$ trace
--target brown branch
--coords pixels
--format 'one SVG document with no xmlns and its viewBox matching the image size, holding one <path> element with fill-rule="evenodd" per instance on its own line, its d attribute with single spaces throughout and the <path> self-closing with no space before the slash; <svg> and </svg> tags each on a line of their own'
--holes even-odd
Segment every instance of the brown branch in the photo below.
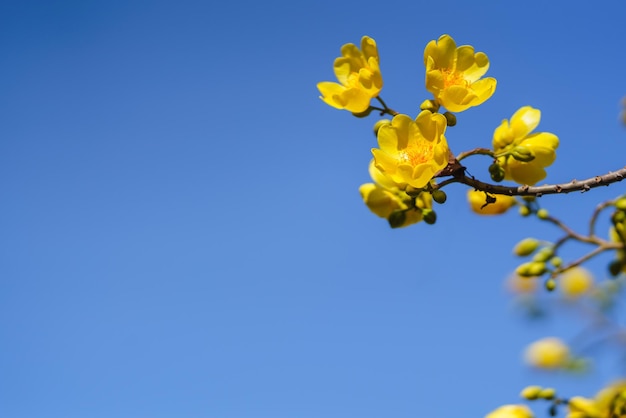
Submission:
<svg viewBox="0 0 626 418">
<path fill-rule="evenodd" d="M 614 172 L 610 172 L 604 175 L 597 176 L 581 181 L 573 180 L 569 183 L 555 184 L 551 184 L 539 186 L 505 186 L 486 183 L 465 175 L 463 171 L 458 170 L 453 177 L 442 182 L 433 188 L 439 189 L 448 184 L 455 183 L 461 183 L 473 187 L 474 189 L 493 194 L 516 196 L 532 196 L 539 197 L 543 195 L 567 193 L 578 191 L 585 192 L 595 187 L 604 186 L 624 180 L 626 176 L 626 166 Z"/>
</svg>

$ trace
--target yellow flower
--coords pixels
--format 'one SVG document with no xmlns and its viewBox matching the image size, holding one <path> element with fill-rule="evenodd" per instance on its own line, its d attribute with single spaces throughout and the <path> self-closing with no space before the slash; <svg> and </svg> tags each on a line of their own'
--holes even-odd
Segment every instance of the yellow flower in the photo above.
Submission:
<svg viewBox="0 0 626 418">
<path fill-rule="evenodd" d="M 566 418 L 600 418 L 604 415 L 598 407 L 597 403 L 594 400 L 578 396 L 575 396 L 570 399 L 568 403 L 569 412 Z"/>
<path fill-rule="evenodd" d="M 511 292 L 517 294 L 529 294 L 533 293 L 537 290 L 538 284 L 537 280 L 530 277 L 523 277 L 518 274 L 514 273 L 506 279 L 506 288 Z"/>
<path fill-rule="evenodd" d="M 471 209 L 476 213 L 482 215 L 496 215 L 504 213 L 511 207 L 516 204 L 516 200 L 513 196 L 499 195 L 492 195 L 496 202 L 485 205 L 486 201 L 486 197 L 485 192 L 474 190 L 469 190 L 467 196 Z"/>
<path fill-rule="evenodd" d="M 493 137 L 493 149 L 496 154 L 520 151 L 530 152 L 534 158 L 527 162 L 517 160 L 510 155 L 500 157 L 497 162 L 505 169 L 505 179 L 514 181 L 520 184 L 533 185 L 544 178 L 546 174 L 544 168 L 551 165 L 556 157 L 555 151 L 559 144 L 558 136 L 545 132 L 531 133 L 539 124 L 541 115 L 540 111 L 529 106 L 523 106 L 511 118 L 510 123 L 506 119 L 502 121 L 501 125 L 495 129 Z"/>
<path fill-rule="evenodd" d="M 438 103 L 442 105 L 451 112 L 461 112 L 471 107 L 479 105 L 491 97 L 496 87 L 496 80 L 492 78 L 480 79 L 487 71 L 489 67 L 489 61 L 486 55 L 481 52 L 475 53 L 473 47 L 468 45 L 457 47 L 453 38 L 448 35 L 442 35 L 438 41 L 430 41 L 424 50 L 424 63 L 426 67 L 426 87 L 434 96 Z"/>
<path fill-rule="evenodd" d="M 427 185 L 436 173 L 447 166 L 449 150 L 445 136 L 446 120 L 442 114 L 434 114 L 428 111 L 422 111 L 414 121 L 407 115 L 398 115 L 393 118 L 392 123 L 382 126 L 378 132 L 378 139 L 379 149 L 372 149 L 376 167 L 388 178 L 402 187 L 409 185 L 418 189 Z"/>
<path fill-rule="evenodd" d="M 533 418 L 534 416 L 531 410 L 527 406 L 523 405 L 505 405 L 498 408 L 484 417 L 487 418 Z"/>
<path fill-rule="evenodd" d="M 388 219 L 393 228 L 404 227 L 421 221 L 423 218 L 422 209 L 432 209 L 432 196 L 428 193 L 421 193 L 414 199 L 397 187 L 397 185 L 387 178 L 375 167 L 372 160 L 369 171 L 371 176 L 375 183 L 367 183 L 360 186 L 359 191 L 364 202 L 373 213 L 382 218 Z"/>
<path fill-rule="evenodd" d="M 573 299 L 578 298 L 587 293 L 592 289 L 594 280 L 592 274 L 587 270 L 581 267 L 575 267 L 568 270 L 560 276 L 558 289 L 567 297 Z"/>
<path fill-rule="evenodd" d="M 364 35 L 361 42 L 361 50 L 355 44 L 345 44 L 341 49 L 342 56 L 335 59 L 334 64 L 334 71 L 339 83 L 331 82 L 321 82 L 317 84 L 318 89 L 322 95 L 321 99 L 331 106 L 340 109 L 344 109 L 354 113 L 360 113 L 366 111 L 369 107 L 371 99 L 378 96 L 383 86 L 383 81 L 379 66 L 379 58 L 375 40 Z"/>
<path fill-rule="evenodd" d="M 558 338 L 551 337 L 539 340 L 528 346 L 525 352 L 525 358 L 528 364 L 535 367 L 545 369 L 556 369 L 565 366 L 570 358 L 569 347 Z"/>
</svg>

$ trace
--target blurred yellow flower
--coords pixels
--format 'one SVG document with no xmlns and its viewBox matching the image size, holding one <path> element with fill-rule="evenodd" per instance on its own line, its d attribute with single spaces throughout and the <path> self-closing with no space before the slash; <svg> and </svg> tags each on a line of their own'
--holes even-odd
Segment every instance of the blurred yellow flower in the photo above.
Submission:
<svg viewBox="0 0 626 418">
<path fill-rule="evenodd" d="M 578 396 L 570 398 L 568 404 L 569 412 L 566 418 L 600 418 L 604 416 L 594 400 Z"/>
<path fill-rule="evenodd" d="M 505 405 L 498 408 L 484 417 L 487 418 L 533 418 L 534 416 L 531 410 L 527 406 L 523 405 Z"/>
<path fill-rule="evenodd" d="M 469 190 L 467 194 L 468 201 L 472 210 L 476 213 L 482 215 L 496 215 L 504 213 L 511 207 L 516 204 L 516 200 L 513 196 L 499 195 L 492 195 L 496 202 L 485 205 L 486 201 L 486 197 L 485 192 L 474 190 Z"/>
<path fill-rule="evenodd" d="M 372 149 L 376 167 L 389 179 L 402 187 L 409 185 L 419 189 L 427 185 L 437 172 L 446 167 L 448 163 L 449 151 L 445 136 L 446 120 L 442 114 L 434 114 L 428 111 L 422 111 L 414 121 L 407 115 L 398 115 L 394 117 L 391 124 L 383 125 L 378 132 L 378 140 L 379 148 Z"/>
<path fill-rule="evenodd" d="M 514 273 L 506 279 L 506 288 L 511 292 L 517 294 L 528 294 L 533 293 L 537 290 L 538 286 L 538 282 L 535 278 L 529 277 L 524 277 Z"/>
<path fill-rule="evenodd" d="M 525 359 L 528 364 L 535 367 L 545 369 L 557 369 L 565 366 L 570 358 L 570 354 L 569 347 L 558 338 L 548 337 L 537 341 L 529 345 L 525 352 Z"/>
<path fill-rule="evenodd" d="M 423 220 L 422 209 L 432 209 L 432 196 L 428 193 L 420 193 L 415 200 L 398 188 L 388 179 L 372 164 L 370 164 L 370 174 L 375 183 L 367 183 L 360 186 L 359 191 L 364 202 L 373 213 L 382 218 L 388 219 L 393 227 L 405 227 Z M 393 223 L 390 219 L 391 215 L 396 216 L 400 212 L 403 214 L 398 218 L 394 218 Z"/>
<path fill-rule="evenodd" d="M 517 160 L 510 155 L 500 157 L 497 162 L 505 169 L 505 179 L 514 181 L 520 184 L 533 185 L 547 176 L 544 168 L 551 165 L 556 157 L 555 151 L 559 144 L 558 136 L 545 132 L 531 133 L 539 124 L 541 115 L 540 111 L 529 106 L 525 106 L 516 111 L 509 121 L 505 119 L 495 130 L 493 137 L 493 149 L 496 154 L 507 152 L 528 152 L 534 157 L 531 161 L 525 162 Z"/>
<path fill-rule="evenodd" d="M 496 80 L 492 78 L 480 79 L 487 71 L 489 67 L 489 61 L 486 55 L 481 52 L 475 53 L 472 46 L 464 45 L 457 48 L 454 39 L 445 33 L 436 41 L 434 40 L 428 43 L 424 51 L 424 64 L 426 68 L 426 87 L 434 96 L 437 102 L 452 112 L 461 112 L 471 107 L 479 105 L 491 97 L 496 87 Z"/>
<path fill-rule="evenodd" d="M 567 297 L 573 299 L 579 298 L 590 291 L 593 287 L 594 279 L 591 273 L 583 267 L 573 267 L 559 276 L 559 282 L 558 289 Z"/>
<path fill-rule="evenodd" d="M 318 89 L 322 95 L 321 99 L 331 106 L 340 109 L 344 109 L 354 113 L 360 113 L 365 111 L 369 108 L 371 99 L 378 96 L 383 86 L 383 81 L 379 66 L 379 58 L 375 40 L 364 35 L 361 42 L 361 50 L 355 44 L 345 44 L 341 49 L 342 56 L 335 59 L 334 64 L 334 71 L 339 83 L 331 82 L 321 82 L 317 84 Z"/>
</svg>

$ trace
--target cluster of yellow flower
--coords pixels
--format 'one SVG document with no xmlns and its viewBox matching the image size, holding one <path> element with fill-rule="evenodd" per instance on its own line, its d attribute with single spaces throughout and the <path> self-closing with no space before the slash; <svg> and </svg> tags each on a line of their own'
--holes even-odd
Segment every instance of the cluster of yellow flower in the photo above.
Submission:
<svg viewBox="0 0 626 418">
<path fill-rule="evenodd" d="M 487 55 L 468 45 L 458 46 L 450 35 L 442 35 L 438 40 L 429 42 L 424 50 L 425 80 L 426 89 L 433 95 L 433 99 L 425 100 L 420 107 L 421 111 L 415 119 L 407 115 L 398 113 L 387 106 L 380 96 L 383 84 L 376 42 L 371 37 L 363 36 L 360 48 L 353 44 L 346 44 L 341 49 L 341 56 L 335 59 L 334 70 L 338 82 L 322 82 L 317 85 L 323 101 L 334 108 L 347 110 L 362 118 L 374 111 L 393 116 L 392 120 L 380 120 L 375 127 L 379 147 L 372 149 L 373 162 L 369 170 L 374 183 L 363 184 L 360 189 L 363 200 L 373 213 L 388 220 L 392 227 L 402 227 L 424 220 L 434 222 L 432 200 L 440 203 L 446 199 L 434 178 L 453 174 L 449 167 L 456 166 L 461 168 L 456 156 L 449 149 L 445 128 L 456 125 L 456 116 L 451 112 L 461 112 L 481 104 L 492 96 L 496 88 L 496 79 L 485 76 L 490 64 Z M 552 133 L 532 133 L 540 121 L 540 111 L 529 106 L 525 106 L 516 111 L 510 121 L 505 120 L 495 129 L 493 137 L 493 150 L 487 153 L 494 159 L 489 171 L 494 181 L 510 180 L 522 184 L 532 185 L 547 176 L 544 169 L 554 162 L 559 139 Z M 490 215 L 502 213 L 515 204 L 515 198 L 508 196 L 487 196 L 484 192 L 470 191 L 468 196 L 472 209 L 479 214 Z M 377 99 L 382 107 L 371 106 L 372 99 Z M 432 193 L 439 191 L 439 198 Z M 441 106 L 447 111 L 440 113 Z"/>
</svg>

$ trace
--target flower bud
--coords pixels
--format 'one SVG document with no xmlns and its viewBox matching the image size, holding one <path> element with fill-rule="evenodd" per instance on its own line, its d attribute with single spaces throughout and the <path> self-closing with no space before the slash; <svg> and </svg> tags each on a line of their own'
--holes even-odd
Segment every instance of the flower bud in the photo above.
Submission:
<svg viewBox="0 0 626 418">
<path fill-rule="evenodd" d="M 520 394 L 521 397 L 528 400 L 533 400 L 537 399 L 539 394 L 542 390 L 542 387 L 538 386 L 528 386 L 522 390 Z"/>
<path fill-rule="evenodd" d="M 405 190 L 405 193 L 411 197 L 417 197 L 421 192 L 422 194 L 423 189 L 419 189 L 408 185 L 407 186 Z"/>
<path fill-rule="evenodd" d="M 554 254 L 554 251 L 552 247 L 545 247 L 540 250 L 535 255 L 532 260 L 532 261 L 541 262 L 545 262 L 549 260 Z"/>
<path fill-rule="evenodd" d="M 547 271 L 545 263 L 541 262 L 537 262 L 533 261 L 534 262 L 529 262 L 521 264 L 516 270 L 517 274 L 523 277 L 534 277 L 543 275 Z"/>
<path fill-rule="evenodd" d="M 609 264 L 608 268 L 611 275 L 611 276 L 615 277 L 620 274 L 621 270 L 622 270 L 623 264 L 618 260 L 614 260 L 609 263 Z"/>
<path fill-rule="evenodd" d="M 436 221 L 436 212 L 431 209 L 424 209 L 422 212 L 424 222 L 431 225 L 435 223 Z"/>
<path fill-rule="evenodd" d="M 513 251 L 515 255 L 520 256 L 527 256 L 533 253 L 538 247 L 540 243 L 539 241 L 533 238 L 526 238 L 521 241 L 514 247 Z"/>
<path fill-rule="evenodd" d="M 626 221 L 626 212 L 620 210 L 613 213 L 611 219 L 614 224 L 616 224 L 624 222 L 625 219 Z"/>
<path fill-rule="evenodd" d="M 559 267 L 562 265 L 562 259 L 559 257 L 555 257 L 557 256 L 550 258 L 550 262 L 553 266 L 558 268 Z"/>
<path fill-rule="evenodd" d="M 549 214 L 549 212 L 545 209 L 542 208 L 537 211 L 537 217 L 540 219 L 544 220 L 548 218 Z"/>
<path fill-rule="evenodd" d="M 554 388 L 544 388 L 539 392 L 538 397 L 539 398 L 545 399 L 547 400 L 551 400 L 555 398 L 556 392 Z"/>
<path fill-rule="evenodd" d="M 504 179 L 505 175 L 505 171 L 503 167 L 496 163 L 494 163 L 490 165 L 488 169 L 492 180 L 496 182 L 500 182 Z"/>
<path fill-rule="evenodd" d="M 520 145 L 517 145 L 511 152 L 511 156 L 516 160 L 523 162 L 528 162 L 533 161 L 535 157 L 531 151 L 531 150 L 524 146 Z"/>
<path fill-rule="evenodd" d="M 376 137 L 377 137 L 379 131 L 382 126 L 386 125 L 391 123 L 391 120 L 387 119 L 381 119 L 374 124 L 373 130 Z"/>
<path fill-rule="evenodd" d="M 445 116 L 447 122 L 447 126 L 452 127 L 456 125 L 457 121 L 456 117 L 453 113 L 449 112 L 445 112 L 443 115 Z"/>
<path fill-rule="evenodd" d="M 626 198 L 624 197 L 622 197 L 615 202 L 615 206 L 618 210 L 622 211 L 626 211 Z"/>
<path fill-rule="evenodd" d="M 399 228 L 403 226 L 406 219 L 406 214 L 404 210 L 396 210 L 389 215 L 388 221 L 391 228 Z"/>
<path fill-rule="evenodd" d="M 444 204 L 447 199 L 447 196 L 445 192 L 441 190 L 436 190 L 432 192 L 432 196 L 434 201 L 440 204 Z"/>
<path fill-rule="evenodd" d="M 551 279 L 546 280 L 545 285 L 546 290 L 550 291 L 550 292 L 554 290 L 556 287 L 556 282 L 553 278 L 549 278 Z"/>
<path fill-rule="evenodd" d="M 526 206 L 520 206 L 519 210 L 519 214 L 524 217 L 529 216 L 531 213 L 530 209 Z"/>
</svg>

